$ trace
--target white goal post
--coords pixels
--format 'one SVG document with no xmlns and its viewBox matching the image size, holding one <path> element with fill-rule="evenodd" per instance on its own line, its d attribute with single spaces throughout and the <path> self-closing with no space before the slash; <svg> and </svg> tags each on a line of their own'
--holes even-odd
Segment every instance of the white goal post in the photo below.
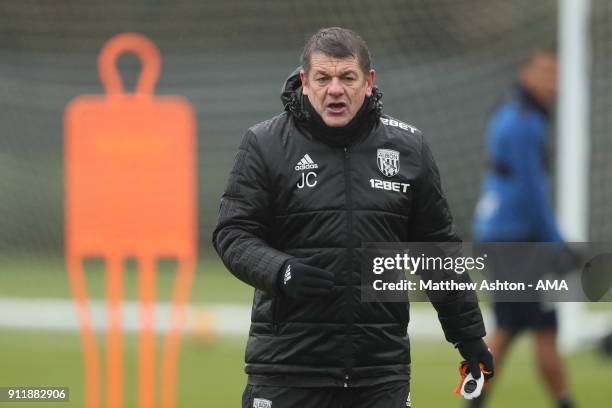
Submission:
<svg viewBox="0 0 612 408">
<path fill-rule="evenodd" d="M 590 89 L 590 22 L 591 0 L 559 0 L 559 31 L 558 35 L 560 68 L 557 125 L 557 213 L 561 228 L 567 241 L 578 242 L 588 242 L 588 228 L 590 131 L 589 127 Z M 560 331 L 559 341 L 562 351 L 567 352 L 575 350 L 593 331 L 589 329 L 589 321 L 586 317 L 586 308 L 584 303 L 559 303 Z"/>
</svg>

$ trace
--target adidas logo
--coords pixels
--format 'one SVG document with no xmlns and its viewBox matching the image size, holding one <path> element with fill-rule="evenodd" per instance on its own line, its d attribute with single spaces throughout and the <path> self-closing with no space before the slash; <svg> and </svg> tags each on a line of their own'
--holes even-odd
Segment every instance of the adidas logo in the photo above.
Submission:
<svg viewBox="0 0 612 408">
<path fill-rule="evenodd" d="M 295 167 L 296 172 L 297 171 L 313 169 L 318 169 L 318 164 L 314 163 L 310 156 L 306 153 L 304 156 L 298 163 Z"/>
<path fill-rule="evenodd" d="M 288 266 L 285 272 L 284 277 L 283 283 L 286 285 L 287 283 L 291 278 L 291 265 L 288 265 Z"/>
</svg>

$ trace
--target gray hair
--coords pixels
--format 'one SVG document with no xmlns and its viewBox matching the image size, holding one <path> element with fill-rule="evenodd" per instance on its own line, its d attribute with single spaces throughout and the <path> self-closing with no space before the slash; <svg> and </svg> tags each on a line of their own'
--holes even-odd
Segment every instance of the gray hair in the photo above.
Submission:
<svg viewBox="0 0 612 408">
<path fill-rule="evenodd" d="M 311 57 L 314 52 L 319 52 L 331 57 L 338 58 L 347 58 L 351 57 L 356 58 L 364 74 L 367 75 L 371 68 L 371 57 L 367 46 L 365 42 L 358 34 L 351 30 L 339 27 L 321 28 L 314 34 L 310 38 L 305 45 L 301 57 L 302 67 L 307 74 L 310 68 Z"/>
</svg>

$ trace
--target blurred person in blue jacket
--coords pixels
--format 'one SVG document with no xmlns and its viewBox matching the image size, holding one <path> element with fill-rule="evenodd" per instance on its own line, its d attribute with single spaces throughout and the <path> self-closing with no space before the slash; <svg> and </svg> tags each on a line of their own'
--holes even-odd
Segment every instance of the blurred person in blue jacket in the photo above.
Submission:
<svg viewBox="0 0 612 408">
<path fill-rule="evenodd" d="M 549 50 L 537 50 L 521 65 L 517 85 L 509 96 L 495 111 L 489 123 L 486 142 L 487 169 L 482 186 L 482 194 L 476 209 L 474 225 L 474 236 L 476 241 L 487 242 L 523 242 L 527 241 L 548 242 L 563 242 L 554 214 L 550 194 L 549 130 L 551 121 L 551 111 L 555 104 L 557 87 L 557 59 L 555 53 Z M 559 408 L 573 407 L 569 394 L 564 366 L 557 348 L 557 317 L 553 305 L 542 303 L 494 303 L 497 327 L 488 343 L 492 349 L 496 367 L 500 366 L 510 345 L 520 332 L 529 330 L 534 331 L 538 368 Z M 481 398 L 470 401 L 470 407 L 482 407 L 486 399 L 484 393 Z M 511 268 L 511 261 L 506 265 Z"/>
</svg>

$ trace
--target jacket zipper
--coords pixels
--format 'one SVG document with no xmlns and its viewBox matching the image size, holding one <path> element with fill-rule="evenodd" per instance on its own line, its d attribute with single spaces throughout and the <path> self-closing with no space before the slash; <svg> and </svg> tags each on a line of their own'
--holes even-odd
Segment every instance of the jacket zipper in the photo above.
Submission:
<svg viewBox="0 0 612 408">
<path fill-rule="evenodd" d="M 350 170 L 350 152 L 348 147 L 344 147 L 344 154 L 345 186 L 347 214 L 347 237 L 348 243 L 347 247 L 346 274 L 346 285 L 344 293 L 345 301 L 345 312 L 347 347 L 345 347 L 345 368 L 344 387 L 348 389 L 349 383 L 349 373 L 352 369 L 351 342 L 351 334 L 350 334 L 352 319 L 351 296 L 351 272 L 352 266 L 353 244 L 352 237 L 353 233 L 352 216 L 352 196 Z"/>
</svg>

